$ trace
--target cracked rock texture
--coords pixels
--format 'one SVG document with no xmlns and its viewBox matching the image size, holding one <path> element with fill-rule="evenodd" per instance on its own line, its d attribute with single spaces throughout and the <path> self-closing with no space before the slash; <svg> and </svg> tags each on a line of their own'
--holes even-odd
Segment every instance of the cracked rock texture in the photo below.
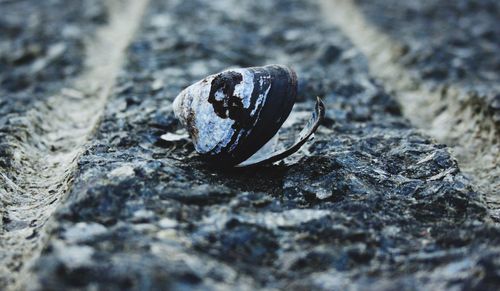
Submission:
<svg viewBox="0 0 500 291">
<path fill-rule="evenodd" d="M 403 115 L 394 97 L 369 73 L 367 60 L 340 30 L 321 18 L 320 6 L 313 0 L 240 1 L 232 0 L 209 1 L 151 0 L 139 30 L 126 52 L 126 62 L 104 112 L 101 122 L 79 159 L 71 190 L 48 224 L 49 235 L 41 255 L 33 262 L 22 288 L 33 290 L 253 290 L 258 289 L 323 290 L 497 290 L 500 284 L 500 227 L 492 221 L 482 195 L 463 174 L 447 147 L 414 128 Z M 316 134 L 298 153 L 277 164 L 256 168 L 221 171 L 211 168 L 201 161 L 188 139 L 170 142 L 160 139 L 161 134 L 183 130 L 172 111 L 172 101 L 182 89 L 205 76 L 229 67 L 257 66 L 274 63 L 287 64 L 296 69 L 299 79 L 299 100 L 279 137 L 285 142 L 293 139 L 305 122 L 317 96 L 322 96 L 327 109 L 325 121 Z M 477 75 L 488 74 L 491 63 L 485 63 Z"/>
</svg>

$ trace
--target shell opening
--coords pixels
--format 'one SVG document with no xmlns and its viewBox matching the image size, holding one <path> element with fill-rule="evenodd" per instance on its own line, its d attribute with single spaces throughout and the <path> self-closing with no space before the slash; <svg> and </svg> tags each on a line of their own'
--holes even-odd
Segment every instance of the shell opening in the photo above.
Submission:
<svg viewBox="0 0 500 291">
<path fill-rule="evenodd" d="M 292 146 L 286 149 L 279 151 L 269 151 L 269 148 L 264 149 L 264 147 L 268 146 L 269 142 L 262 148 L 258 150 L 259 155 L 254 154 L 253 156 L 248 159 L 237 165 L 237 167 L 241 167 L 254 166 L 265 164 L 273 163 L 285 158 L 289 156 L 297 151 L 306 143 L 308 139 L 312 137 L 315 132 L 324 118 L 325 111 L 325 107 L 323 103 L 319 97 L 318 97 L 316 102 L 315 109 L 307 123 L 305 127 L 301 131 L 298 136 L 298 138 Z M 277 138 L 278 134 L 276 134 L 272 139 Z"/>
</svg>

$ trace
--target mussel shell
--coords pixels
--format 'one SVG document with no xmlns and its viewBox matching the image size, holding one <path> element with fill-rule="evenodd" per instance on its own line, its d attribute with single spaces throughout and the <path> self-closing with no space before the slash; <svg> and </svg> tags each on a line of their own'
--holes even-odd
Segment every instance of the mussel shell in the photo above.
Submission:
<svg viewBox="0 0 500 291">
<path fill-rule="evenodd" d="M 269 66 L 227 70 L 218 74 L 212 75 L 188 87 L 179 94 L 174 102 L 174 111 L 177 116 L 186 126 L 197 151 L 209 161 L 215 163 L 219 166 L 234 166 L 247 159 L 256 152 L 274 136 L 290 113 L 295 102 L 297 93 L 297 76 L 291 68 L 280 65 L 269 65 Z"/>
</svg>

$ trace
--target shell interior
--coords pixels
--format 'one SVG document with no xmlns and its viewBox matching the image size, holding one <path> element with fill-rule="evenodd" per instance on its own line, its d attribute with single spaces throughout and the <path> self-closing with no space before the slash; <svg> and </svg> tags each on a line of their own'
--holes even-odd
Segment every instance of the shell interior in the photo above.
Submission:
<svg viewBox="0 0 500 291">
<path fill-rule="evenodd" d="M 311 116 L 306 125 L 299 134 L 297 139 L 294 144 L 286 149 L 279 151 L 274 151 L 270 152 L 268 148 L 264 153 L 259 154 L 262 150 L 260 150 L 254 155 L 248 159 L 241 163 L 236 166 L 241 167 L 255 166 L 272 163 L 283 159 L 299 150 L 315 132 L 321 123 L 324 117 L 325 112 L 325 108 L 323 103 L 318 96 L 316 103 L 315 110 L 311 115 Z M 265 148 L 269 143 L 264 146 Z M 276 138 L 278 135 L 276 133 Z"/>
</svg>

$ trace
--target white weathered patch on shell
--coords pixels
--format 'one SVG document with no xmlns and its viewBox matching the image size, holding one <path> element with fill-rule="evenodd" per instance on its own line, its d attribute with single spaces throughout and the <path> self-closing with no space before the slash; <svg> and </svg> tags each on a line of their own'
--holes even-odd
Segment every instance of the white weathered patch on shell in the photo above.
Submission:
<svg viewBox="0 0 500 291">
<path fill-rule="evenodd" d="M 232 71 L 239 73 L 242 75 L 242 81 L 238 84 L 235 86 L 233 95 L 239 97 L 242 101 L 244 108 L 249 108 L 251 104 L 251 97 L 254 87 L 254 75 L 250 70 L 246 69 L 233 69 Z"/>
<path fill-rule="evenodd" d="M 208 99 L 211 87 L 211 83 L 215 76 L 215 74 L 190 86 L 182 91 L 176 98 L 173 104 L 174 114 L 187 126 L 189 131 L 193 125 L 197 131 L 195 136 L 192 131 L 190 134 L 194 143 L 196 151 L 202 153 L 206 153 L 212 150 L 219 144 L 228 144 L 234 131 L 232 128 L 234 121 L 228 118 L 224 119 L 220 118 L 214 111 L 212 104 L 208 102 Z M 194 120 L 188 120 L 191 116 Z"/>
<path fill-rule="evenodd" d="M 212 81 L 218 74 L 207 77 L 203 80 L 196 83 L 183 90 L 176 98 L 173 105 L 175 115 L 186 125 L 188 125 L 188 129 L 193 125 L 196 129 L 196 134 L 190 133 L 197 151 L 201 153 L 206 153 L 211 152 L 218 153 L 230 142 L 235 130 L 232 127 L 235 121 L 228 118 L 224 119 L 219 117 L 215 112 L 212 104 L 208 100 Z M 242 74 L 242 81 L 235 86 L 233 95 L 240 98 L 244 107 L 249 108 L 251 104 L 251 98 L 254 87 L 254 75 L 250 70 L 244 69 L 232 69 L 231 71 Z M 221 89 L 214 93 L 216 101 L 222 101 L 225 96 Z M 260 94 L 257 101 L 260 108 L 266 97 Z M 257 111 L 254 108 L 252 115 Z M 189 122 L 189 118 L 194 119 Z M 193 124 L 187 124 L 188 122 Z"/>
<path fill-rule="evenodd" d="M 223 100 L 225 95 L 224 94 L 222 90 L 223 89 L 219 89 L 214 95 L 216 100 L 218 101 L 222 101 Z"/>
<path fill-rule="evenodd" d="M 264 103 L 267 98 L 269 92 L 271 88 L 271 84 L 269 81 L 269 85 L 268 87 L 264 92 L 260 93 L 257 100 L 256 99 L 256 104 L 250 115 L 253 116 L 259 111 L 259 114 L 263 103 Z M 271 77 L 267 76 L 261 76 L 259 81 L 261 89 L 262 88 L 263 88 L 264 79 L 268 79 Z M 258 119 L 257 117 L 256 121 Z"/>
<path fill-rule="evenodd" d="M 257 112 L 260 114 L 260 110 L 261 110 L 269 92 L 271 88 L 270 82 L 268 87 L 265 92 L 260 93 L 256 101 L 255 102 L 255 106 L 250 114 L 253 118 Z M 233 151 L 237 146 L 240 139 L 243 135 L 248 136 L 250 133 L 250 131 L 240 131 L 233 145 L 231 146 L 230 151 Z M 271 77 L 267 76 L 260 76 L 259 80 L 260 88 L 262 88 L 264 83 L 264 79 L 268 79 Z M 253 92 L 253 86 L 254 82 L 253 78 L 255 77 L 252 73 L 252 82 L 251 82 L 252 90 Z M 252 92 L 250 92 L 248 96 L 248 100 L 250 100 Z M 256 122 L 259 118 L 259 114 L 255 119 Z M 244 78 L 243 80 L 242 84 L 243 82 L 244 84 Z"/>
</svg>

